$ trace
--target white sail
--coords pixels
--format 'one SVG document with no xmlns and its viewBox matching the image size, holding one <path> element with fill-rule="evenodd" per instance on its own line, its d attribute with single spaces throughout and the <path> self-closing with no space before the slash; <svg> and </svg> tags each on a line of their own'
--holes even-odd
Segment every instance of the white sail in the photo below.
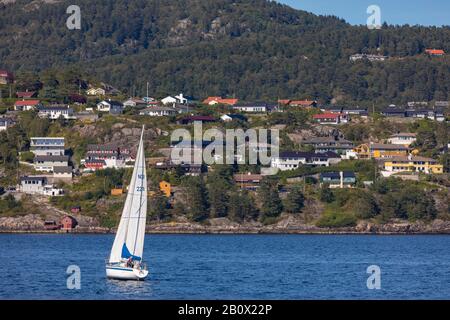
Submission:
<svg viewBox="0 0 450 320">
<path fill-rule="evenodd" d="M 140 260 L 143 256 L 143 252 L 147 210 L 147 181 L 145 163 L 145 156 L 143 142 L 143 136 L 144 130 L 143 128 L 130 185 L 129 186 L 127 197 L 113 246 L 111 251 L 109 263 L 117 263 L 132 256 L 136 259 Z"/>
</svg>

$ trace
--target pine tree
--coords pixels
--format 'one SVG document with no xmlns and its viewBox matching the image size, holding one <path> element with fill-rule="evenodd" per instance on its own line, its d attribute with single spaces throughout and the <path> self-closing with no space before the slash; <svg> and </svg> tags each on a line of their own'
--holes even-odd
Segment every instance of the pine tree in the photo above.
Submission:
<svg viewBox="0 0 450 320">
<path fill-rule="evenodd" d="M 284 203 L 284 207 L 287 213 L 299 213 L 304 206 L 304 201 L 305 199 L 300 187 L 299 186 L 295 186 L 289 193 Z"/>
</svg>

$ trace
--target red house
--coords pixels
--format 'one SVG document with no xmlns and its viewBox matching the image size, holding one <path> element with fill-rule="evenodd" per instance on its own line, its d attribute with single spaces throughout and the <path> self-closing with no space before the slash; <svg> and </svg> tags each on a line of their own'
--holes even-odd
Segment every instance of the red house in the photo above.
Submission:
<svg viewBox="0 0 450 320">
<path fill-rule="evenodd" d="M 100 159 L 93 159 L 91 160 L 86 160 L 84 164 L 85 167 L 94 171 L 97 170 L 101 170 L 106 167 L 106 163 L 104 160 Z"/>
<path fill-rule="evenodd" d="M 65 216 L 61 221 L 61 229 L 64 230 L 71 230 L 75 228 L 78 224 L 77 220 L 74 217 L 70 216 Z"/>
<path fill-rule="evenodd" d="M 445 55 L 445 51 L 441 49 L 426 49 L 425 51 L 428 55 L 433 56 L 441 56 Z"/>
</svg>

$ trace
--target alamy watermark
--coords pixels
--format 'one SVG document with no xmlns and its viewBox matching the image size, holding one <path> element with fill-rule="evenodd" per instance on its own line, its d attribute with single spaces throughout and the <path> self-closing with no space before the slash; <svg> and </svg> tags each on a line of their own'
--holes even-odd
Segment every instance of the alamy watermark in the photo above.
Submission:
<svg viewBox="0 0 450 320">
<path fill-rule="evenodd" d="M 81 288 L 81 270 L 79 266 L 75 265 L 69 265 L 66 271 L 66 274 L 69 275 L 66 282 L 67 288 L 67 289 L 72 290 L 80 290 Z"/>
<path fill-rule="evenodd" d="M 367 27 L 371 30 L 377 29 L 381 29 L 382 25 L 381 24 L 381 8 L 377 5 L 370 5 L 367 9 L 367 14 L 371 15 L 367 18 Z"/>
<path fill-rule="evenodd" d="M 66 19 L 66 25 L 69 30 L 81 30 L 81 10 L 79 6 L 77 5 L 71 5 L 67 8 L 66 13 L 71 15 Z"/>
<path fill-rule="evenodd" d="M 381 268 L 376 265 L 372 265 L 368 267 L 366 272 L 370 275 L 367 280 L 367 288 L 370 290 L 380 290 L 381 288 Z"/>
<path fill-rule="evenodd" d="M 210 165 L 215 164 L 230 164 L 271 165 L 271 158 L 279 156 L 279 130 L 257 129 L 249 129 L 245 131 L 242 129 L 228 129 L 223 131 L 216 129 L 209 129 L 203 132 L 203 127 L 201 122 L 194 122 L 194 133 L 192 137 L 190 130 L 184 129 L 178 129 L 174 130 L 171 136 L 171 143 L 173 146 L 171 153 L 172 162 L 178 164 L 195 164 L 200 165 L 203 163 Z"/>
</svg>

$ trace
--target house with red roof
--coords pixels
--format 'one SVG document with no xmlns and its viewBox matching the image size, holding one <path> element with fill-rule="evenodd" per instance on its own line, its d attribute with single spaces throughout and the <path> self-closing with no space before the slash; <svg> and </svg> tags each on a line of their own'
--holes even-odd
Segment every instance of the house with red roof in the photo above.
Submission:
<svg viewBox="0 0 450 320">
<path fill-rule="evenodd" d="M 317 114 L 313 116 L 314 121 L 318 122 L 319 124 L 330 125 L 336 125 L 342 123 L 348 122 L 348 115 L 343 114 L 339 113 L 323 113 L 321 114 Z"/>
<path fill-rule="evenodd" d="M 445 55 L 445 51 L 441 49 L 427 49 L 426 48 L 425 53 L 431 56 L 441 56 Z"/>
<path fill-rule="evenodd" d="M 9 84 L 14 82 L 14 75 L 10 72 L 6 70 L 0 70 L 0 84 Z"/>
<path fill-rule="evenodd" d="M 37 93 L 38 92 L 32 91 L 28 91 L 24 92 L 16 92 L 16 94 L 17 98 L 22 99 L 30 99 L 36 97 Z"/>
<path fill-rule="evenodd" d="M 283 105 L 286 106 L 290 104 L 291 100 L 289 99 L 279 99 L 278 102 L 279 105 Z"/>
<path fill-rule="evenodd" d="M 232 99 L 224 98 L 217 96 L 211 96 L 213 97 L 209 97 L 203 101 L 203 104 L 212 105 L 218 105 L 216 104 L 223 105 L 228 105 L 233 106 L 237 104 L 239 100 L 238 99 L 230 98 Z"/>
<path fill-rule="evenodd" d="M 23 100 L 21 101 L 16 101 L 14 105 L 14 110 L 17 111 L 26 111 L 35 110 L 42 106 L 42 103 L 41 105 L 40 100 Z"/>
</svg>

